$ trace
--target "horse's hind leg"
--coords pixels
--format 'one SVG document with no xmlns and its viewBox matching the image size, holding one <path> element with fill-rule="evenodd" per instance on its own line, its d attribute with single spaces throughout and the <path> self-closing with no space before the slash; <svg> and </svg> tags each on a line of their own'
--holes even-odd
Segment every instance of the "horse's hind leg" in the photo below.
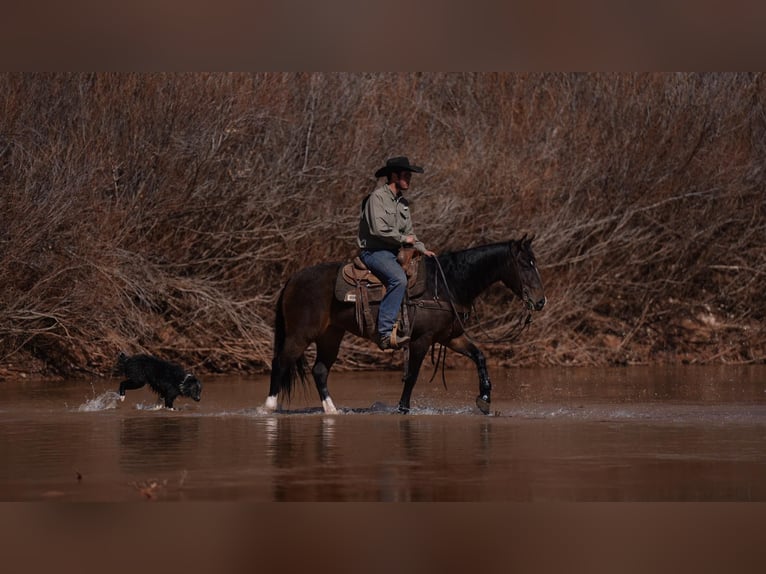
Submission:
<svg viewBox="0 0 766 574">
<path fill-rule="evenodd" d="M 331 327 L 320 336 L 316 342 L 317 354 L 316 360 L 312 369 L 312 373 L 322 406 L 325 413 L 330 414 L 336 414 L 337 410 L 330 396 L 327 383 L 329 372 L 337 357 L 341 341 L 343 337 L 344 333 L 343 329 Z"/>
<path fill-rule="evenodd" d="M 476 399 L 476 405 L 483 414 L 488 414 L 491 400 L 491 385 L 484 355 L 479 349 L 464 336 L 460 336 L 448 342 L 447 347 L 463 355 L 471 358 L 476 365 L 479 378 L 479 394 Z"/>
<path fill-rule="evenodd" d="M 406 414 L 409 412 L 410 408 L 411 395 L 420 372 L 421 367 L 429 346 L 429 342 L 424 339 L 420 339 L 411 342 L 408 349 L 409 355 L 403 380 L 403 389 L 398 408 L 399 413 Z"/>
<path fill-rule="evenodd" d="M 278 396 L 281 391 L 288 389 L 287 395 L 291 393 L 294 381 L 293 379 L 297 376 L 302 378 L 303 374 L 303 353 L 308 344 L 307 342 L 288 339 L 279 353 L 272 359 L 269 393 L 263 407 L 267 412 L 273 412 L 277 410 L 278 406 Z"/>
<path fill-rule="evenodd" d="M 284 377 L 289 375 L 286 368 L 280 367 L 280 362 L 276 357 L 272 361 L 272 365 L 270 379 L 270 385 L 269 392 L 263 407 L 267 412 L 273 412 L 277 410 L 278 406 L 278 397 L 280 389 L 280 380 Z"/>
</svg>

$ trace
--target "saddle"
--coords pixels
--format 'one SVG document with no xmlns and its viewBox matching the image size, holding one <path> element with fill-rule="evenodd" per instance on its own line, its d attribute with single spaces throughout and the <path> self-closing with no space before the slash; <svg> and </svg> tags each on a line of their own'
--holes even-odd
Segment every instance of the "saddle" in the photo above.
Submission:
<svg viewBox="0 0 766 574">
<path fill-rule="evenodd" d="M 358 288 L 365 288 L 368 292 L 369 301 L 374 302 L 380 301 L 385 293 L 385 287 L 381 282 L 365 265 L 357 255 L 353 260 L 342 267 L 336 279 L 335 294 L 337 299 L 343 302 L 354 302 L 358 299 L 357 294 Z M 408 279 L 407 294 L 410 298 L 416 298 L 424 293 L 426 285 L 425 259 L 413 249 L 402 249 L 397 258 L 404 269 Z"/>
<path fill-rule="evenodd" d="M 386 291 L 385 287 L 377 277 L 367 268 L 357 255 L 352 261 L 342 266 L 336 278 L 335 291 L 335 296 L 340 302 L 355 303 L 357 322 L 361 332 L 365 333 L 365 327 L 372 328 L 372 315 L 369 308 L 369 303 L 378 302 L 384 297 Z M 413 248 L 402 248 L 399 252 L 397 259 L 404 269 L 408 279 L 406 300 L 417 298 L 425 292 L 426 284 L 425 258 Z"/>
</svg>

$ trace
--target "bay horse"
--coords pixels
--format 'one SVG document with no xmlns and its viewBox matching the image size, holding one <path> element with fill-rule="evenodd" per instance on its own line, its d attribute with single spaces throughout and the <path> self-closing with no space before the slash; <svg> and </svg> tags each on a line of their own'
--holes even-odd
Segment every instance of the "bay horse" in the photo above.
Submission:
<svg viewBox="0 0 766 574">
<path fill-rule="evenodd" d="M 427 280 L 425 294 L 407 303 L 411 328 L 411 334 L 403 379 L 403 390 L 398 407 L 400 413 L 409 413 L 411 396 L 423 361 L 430 347 L 437 343 L 472 359 L 478 371 L 479 394 L 476 400 L 477 407 L 485 414 L 489 413 L 491 386 L 484 355 L 464 333 L 464 321 L 469 315 L 473 301 L 493 283 L 500 281 L 522 301 L 529 311 L 541 311 L 546 302 L 542 281 L 531 246 L 532 240 L 525 235 L 522 239 L 484 245 L 426 258 Z M 348 331 L 364 338 L 357 323 L 354 303 L 339 302 L 334 293 L 336 278 L 344 263 L 320 263 L 303 269 L 289 278 L 280 293 L 276 307 L 274 346 L 269 393 L 263 407 L 268 412 L 276 412 L 280 393 L 288 399 L 297 379 L 306 384 L 306 361 L 304 352 L 312 342 L 316 344 L 316 359 L 311 371 L 324 412 L 329 414 L 338 412 L 329 394 L 327 383 L 329 372 L 337 357 L 343 336 Z"/>
</svg>

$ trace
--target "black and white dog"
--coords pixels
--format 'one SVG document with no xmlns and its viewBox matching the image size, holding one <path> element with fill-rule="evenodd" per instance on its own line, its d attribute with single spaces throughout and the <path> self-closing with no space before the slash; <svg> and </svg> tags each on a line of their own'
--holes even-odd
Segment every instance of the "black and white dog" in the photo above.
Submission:
<svg viewBox="0 0 766 574">
<path fill-rule="evenodd" d="M 200 401 L 202 388 L 202 383 L 190 373 L 187 372 L 180 366 L 149 355 L 136 355 L 130 356 L 120 353 L 117 364 L 117 372 L 125 375 L 127 379 L 120 383 L 119 392 L 120 400 L 124 402 L 126 389 L 138 389 L 147 384 L 163 399 L 166 408 L 172 409 L 174 400 L 179 396 L 189 397 L 196 401 Z"/>
</svg>

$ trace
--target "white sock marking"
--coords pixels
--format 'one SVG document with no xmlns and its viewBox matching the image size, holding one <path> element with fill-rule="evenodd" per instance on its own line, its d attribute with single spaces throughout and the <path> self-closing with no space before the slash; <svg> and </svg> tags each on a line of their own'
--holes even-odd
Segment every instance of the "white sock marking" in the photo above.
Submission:
<svg viewBox="0 0 766 574">
<path fill-rule="evenodd" d="M 324 410 L 325 414 L 337 414 L 337 410 L 331 398 L 329 397 L 321 402 Z"/>
<path fill-rule="evenodd" d="M 278 405 L 277 400 L 277 396 L 268 396 L 265 402 L 264 407 L 267 411 L 273 412 L 277 410 Z"/>
</svg>

